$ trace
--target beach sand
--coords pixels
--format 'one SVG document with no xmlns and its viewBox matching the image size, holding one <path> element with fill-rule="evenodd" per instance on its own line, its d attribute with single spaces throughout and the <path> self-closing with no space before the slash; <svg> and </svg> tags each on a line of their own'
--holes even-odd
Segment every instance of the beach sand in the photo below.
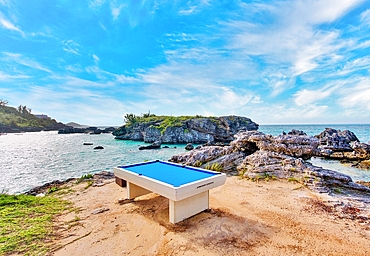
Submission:
<svg viewBox="0 0 370 256">
<path fill-rule="evenodd" d="M 80 255 L 202 255 L 364 255 L 370 255 L 370 223 L 353 216 L 352 213 L 370 218 L 370 213 L 367 208 L 354 207 L 340 208 L 341 212 L 334 205 L 344 205 L 336 199 L 324 194 L 314 193 L 299 184 L 284 181 L 254 182 L 236 177 L 228 177 L 225 184 L 210 191 L 210 210 L 199 214 L 174 225 L 168 222 L 168 199 L 153 193 L 138 198 L 132 203 L 119 204 L 118 199 L 126 197 L 126 189 L 120 187 L 110 180 L 104 186 L 84 188 L 87 184 L 73 185 L 73 192 L 62 197 L 73 202 L 77 211 L 61 215 L 55 222 L 55 232 L 53 238 L 54 249 L 49 255 L 61 256 Z M 347 208 L 348 212 L 342 210 Z"/>
</svg>

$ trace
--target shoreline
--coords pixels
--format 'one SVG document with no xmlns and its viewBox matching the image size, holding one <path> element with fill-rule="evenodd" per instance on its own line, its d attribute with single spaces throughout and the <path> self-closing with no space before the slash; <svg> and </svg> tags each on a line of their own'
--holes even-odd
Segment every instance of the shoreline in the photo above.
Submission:
<svg viewBox="0 0 370 256">
<path fill-rule="evenodd" d="M 275 180 L 255 182 L 229 175 L 224 185 L 210 191 L 210 210 L 196 215 L 175 225 L 168 222 L 168 199 L 153 193 L 139 197 L 129 203 L 119 205 L 118 201 L 126 196 L 126 188 L 119 187 L 112 179 L 94 178 L 94 184 L 86 189 L 86 183 L 75 184 L 74 182 L 63 185 L 68 189 L 73 191 L 65 194 L 61 193 L 60 197 L 72 202 L 78 211 L 63 214 L 54 220 L 55 232 L 52 251 L 48 255 L 200 255 L 331 255 L 368 255 L 370 251 L 368 244 L 370 237 L 370 202 L 358 201 L 351 197 L 346 198 L 342 195 L 332 196 L 311 191 L 300 184 L 283 180 Z"/>
</svg>

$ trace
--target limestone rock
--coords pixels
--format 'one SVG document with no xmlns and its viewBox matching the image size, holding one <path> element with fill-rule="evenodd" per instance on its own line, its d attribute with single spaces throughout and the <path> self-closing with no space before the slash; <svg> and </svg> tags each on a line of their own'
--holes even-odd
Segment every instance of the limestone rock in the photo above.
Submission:
<svg viewBox="0 0 370 256">
<path fill-rule="evenodd" d="M 232 173 L 236 171 L 242 176 L 250 178 L 271 177 L 290 179 L 301 183 L 321 192 L 331 192 L 336 187 L 346 188 L 370 193 L 370 189 L 353 182 L 349 176 L 338 172 L 321 168 L 313 165 L 304 159 L 308 159 L 316 153 L 320 142 L 319 138 L 305 135 L 300 132 L 294 132 L 299 135 L 286 135 L 272 136 L 256 131 L 241 131 L 234 136 L 235 140 L 231 142 L 229 146 L 204 146 L 198 147 L 188 152 L 171 157 L 170 161 L 190 165 L 203 167 L 216 163 L 221 164 L 224 171 Z M 342 147 L 346 142 L 351 143 L 353 149 L 352 154 L 368 155 L 369 145 L 350 140 L 354 139 L 351 132 L 342 133 L 349 139 L 340 139 Z M 328 134 L 334 134 L 333 130 L 327 130 Z"/>
<path fill-rule="evenodd" d="M 174 118 L 165 122 L 165 117 L 156 121 L 144 122 L 139 122 L 132 124 L 123 126 L 117 129 L 112 133 L 115 137 L 115 139 L 143 141 L 149 143 L 159 140 L 163 143 L 195 143 L 200 144 L 210 142 L 210 143 L 223 142 L 227 143 L 233 140 L 233 136 L 240 130 L 257 130 L 259 126 L 250 119 L 245 117 L 235 116 L 224 116 L 222 117 L 195 117 L 184 120 Z"/>
<path fill-rule="evenodd" d="M 147 146 L 140 146 L 139 149 L 140 150 L 157 149 L 161 148 L 161 143 L 160 141 L 156 141 L 151 144 Z"/>
</svg>

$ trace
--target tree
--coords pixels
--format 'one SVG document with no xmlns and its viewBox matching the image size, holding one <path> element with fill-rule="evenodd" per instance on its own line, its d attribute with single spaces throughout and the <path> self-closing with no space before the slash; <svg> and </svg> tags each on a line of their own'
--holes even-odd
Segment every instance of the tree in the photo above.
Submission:
<svg viewBox="0 0 370 256">
<path fill-rule="evenodd" d="M 7 106 L 8 102 L 7 100 L 0 99 L 0 106 Z"/>
<path fill-rule="evenodd" d="M 31 112 L 32 110 L 26 106 L 19 105 L 17 108 L 18 112 L 22 114 L 31 114 Z"/>
<path fill-rule="evenodd" d="M 124 122 L 127 123 L 135 123 L 137 120 L 137 116 L 136 116 L 133 114 L 126 114 L 124 117 Z"/>
</svg>

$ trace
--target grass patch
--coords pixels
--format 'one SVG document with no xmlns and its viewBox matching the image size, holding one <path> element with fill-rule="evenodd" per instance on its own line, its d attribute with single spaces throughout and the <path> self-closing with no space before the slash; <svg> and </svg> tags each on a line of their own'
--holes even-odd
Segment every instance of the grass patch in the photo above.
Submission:
<svg viewBox="0 0 370 256">
<path fill-rule="evenodd" d="M 195 167 L 199 167 L 203 165 L 203 163 L 201 161 L 197 160 L 194 164 L 193 166 Z"/>
<path fill-rule="evenodd" d="M 93 185 L 94 181 L 93 180 L 89 180 L 87 183 L 87 185 L 85 186 L 85 190 L 86 189 Z"/>
<path fill-rule="evenodd" d="M 50 194 L 55 192 L 59 190 L 59 188 L 57 187 L 52 187 L 47 190 L 47 194 Z"/>
<path fill-rule="evenodd" d="M 212 164 L 213 165 L 207 164 L 205 167 L 205 169 L 218 172 L 221 172 L 223 169 L 222 165 L 216 162 Z"/>
<path fill-rule="evenodd" d="M 76 182 L 77 184 L 83 182 L 85 180 L 93 179 L 94 175 L 92 174 L 85 174 L 87 175 L 83 175 L 79 178 L 78 178 Z"/>
<path fill-rule="evenodd" d="M 286 180 L 289 182 L 301 183 L 301 182 L 298 178 L 294 177 L 290 177 Z"/>
<path fill-rule="evenodd" d="M 70 203 L 51 196 L 39 197 L 24 195 L 14 195 L 0 194 L 0 255 L 18 254 L 27 255 L 34 255 L 45 254 L 48 249 L 48 243 L 46 242 L 52 231 L 52 221 L 55 216 L 68 208 Z"/>
</svg>

